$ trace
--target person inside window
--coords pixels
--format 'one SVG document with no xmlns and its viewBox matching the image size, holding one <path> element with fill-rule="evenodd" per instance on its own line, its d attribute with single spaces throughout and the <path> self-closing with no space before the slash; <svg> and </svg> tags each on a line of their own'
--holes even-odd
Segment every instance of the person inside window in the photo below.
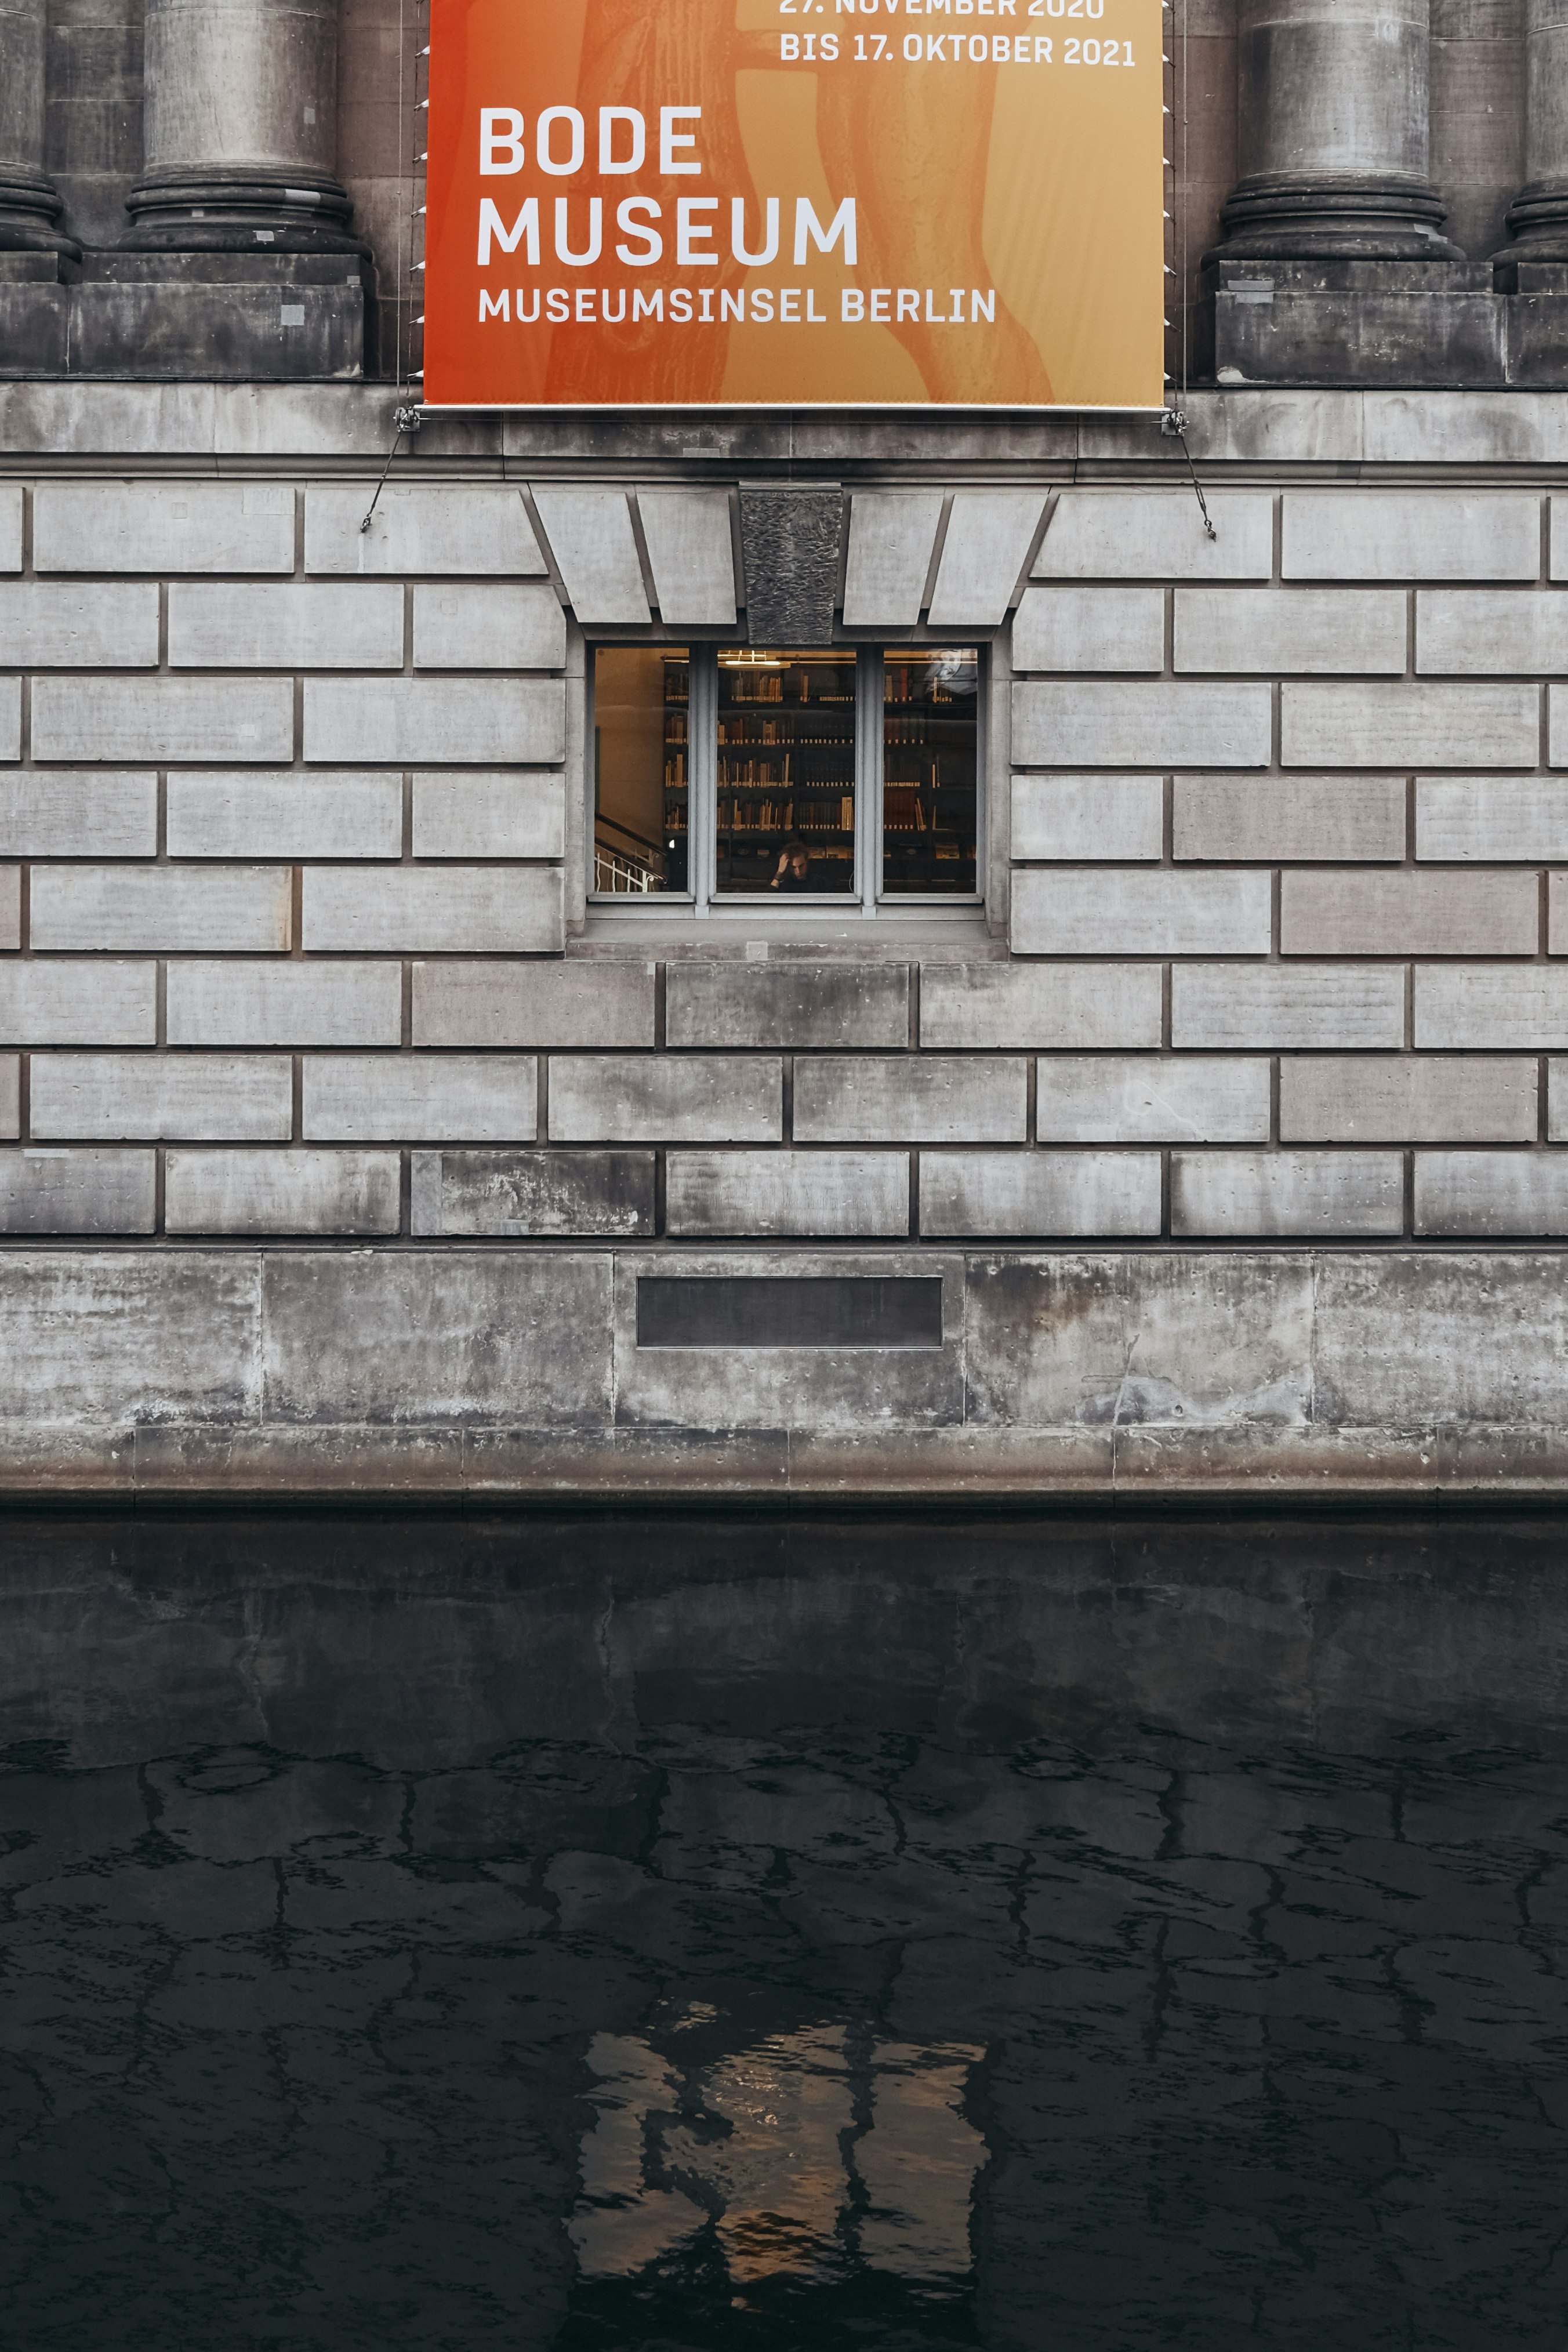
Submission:
<svg viewBox="0 0 1568 2352">
<path fill-rule="evenodd" d="M 782 845 L 777 869 L 769 887 L 773 890 L 795 891 L 809 890 L 815 887 L 810 878 L 810 857 L 806 844 L 796 835 L 790 835 Z"/>
</svg>

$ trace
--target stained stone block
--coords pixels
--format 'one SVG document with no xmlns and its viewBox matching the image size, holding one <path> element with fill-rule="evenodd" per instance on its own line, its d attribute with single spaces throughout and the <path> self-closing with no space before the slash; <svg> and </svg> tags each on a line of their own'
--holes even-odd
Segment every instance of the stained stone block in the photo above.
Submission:
<svg viewBox="0 0 1568 2352">
<path fill-rule="evenodd" d="M 740 491 L 742 542 L 748 598 L 747 623 L 750 642 L 756 646 L 826 644 L 831 638 L 839 571 L 843 518 L 842 496 L 837 485 L 742 485 Z"/>
<path fill-rule="evenodd" d="M 900 1152 L 787 1151 L 671 1151 L 667 1163 L 667 1228 L 674 1234 L 845 1237 L 873 1235 L 905 1237 L 909 1230 L 910 1192 L 908 1155 Z"/>
<path fill-rule="evenodd" d="M 415 1236 L 467 1237 L 650 1236 L 655 1229 L 655 1154 L 651 1151 L 620 1150 L 541 1151 L 451 1150 L 412 1153 L 412 1232 Z"/>
<path fill-rule="evenodd" d="M 399 1219 L 400 1160 L 395 1152 L 308 1150 L 195 1151 L 181 1149 L 165 1154 L 165 1228 L 169 1234 L 304 1234 L 386 1235 L 397 1233 Z"/>
<path fill-rule="evenodd" d="M 1047 1236 L 1143 1238 L 1157 1235 L 1161 1228 L 1161 1160 L 1153 1151 L 938 1151 L 921 1153 L 920 1178 L 920 1230 L 924 1237 L 1005 1238 Z"/>
<path fill-rule="evenodd" d="M 0 1153 L 0 1233 L 11 1235 L 58 1234 L 152 1234 L 155 1220 L 155 1153 L 151 1150 L 25 1149 Z"/>
<path fill-rule="evenodd" d="M 909 1041 L 909 966 L 901 964 L 768 964 L 750 966 L 730 962 L 711 964 L 673 963 L 667 970 L 666 1036 L 670 1047 L 834 1048 L 902 1048 Z"/>
</svg>

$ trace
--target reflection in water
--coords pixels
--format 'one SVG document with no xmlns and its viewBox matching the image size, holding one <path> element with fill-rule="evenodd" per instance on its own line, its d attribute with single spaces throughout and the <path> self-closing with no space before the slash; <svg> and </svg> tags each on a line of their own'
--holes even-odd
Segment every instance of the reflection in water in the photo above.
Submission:
<svg viewBox="0 0 1568 2352">
<path fill-rule="evenodd" d="M 1036 1525 L 9 1520 L 0 1557 L 0 2333 L 27 2352 L 950 2352 L 1557 2347 L 1568 2285 L 1562 2184 L 1568 2121 L 1568 1590 L 1559 1524 Z"/>
</svg>

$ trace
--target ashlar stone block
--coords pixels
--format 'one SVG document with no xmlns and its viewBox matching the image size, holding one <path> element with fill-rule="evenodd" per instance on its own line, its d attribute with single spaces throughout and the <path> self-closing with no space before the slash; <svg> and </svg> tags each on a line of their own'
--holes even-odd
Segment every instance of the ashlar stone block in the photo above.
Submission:
<svg viewBox="0 0 1568 2352">
<path fill-rule="evenodd" d="M 132 1055 L 36 1053 L 31 1059 L 31 1129 L 35 1137 L 107 1140 L 175 1138 L 217 1140 L 287 1141 L 292 1129 L 291 1066 L 287 1056 L 184 1054 Z"/>
<path fill-rule="evenodd" d="M 166 1152 L 164 1223 L 168 1234 L 388 1235 L 397 1233 L 400 1217 L 400 1157 L 396 1153 L 299 1150 L 213 1151 L 180 1150 Z"/>
<path fill-rule="evenodd" d="M 1158 673 L 1164 667 L 1164 592 L 1158 588 L 1031 587 L 1023 594 L 1014 618 L 1012 646 L 1014 671 Z"/>
<path fill-rule="evenodd" d="M 822 1056 L 796 1060 L 794 1076 L 794 1135 L 796 1142 L 893 1144 L 1025 1141 L 1026 1133 L 1026 1063 L 1020 1057 L 961 1058 L 921 1055 L 889 1058 Z"/>
<path fill-rule="evenodd" d="M 403 783 L 398 774 L 371 771 L 313 774 L 285 771 L 271 773 L 173 772 L 166 783 L 166 841 L 171 858 L 245 858 L 249 857 L 397 859 L 402 853 Z"/>
<path fill-rule="evenodd" d="M 1176 1151 L 1172 1158 L 1172 1234 L 1222 1239 L 1322 1234 L 1342 1237 L 1397 1235 L 1404 1231 L 1404 1163 L 1401 1152 L 1245 1151 Z"/>
<path fill-rule="evenodd" d="M 655 1035 L 655 966 L 651 961 L 615 962 L 595 959 L 572 959 L 563 963 L 513 963 L 484 961 L 413 964 L 413 1041 L 416 1047 L 651 1047 Z"/>
<path fill-rule="evenodd" d="M 564 685 L 560 679 L 524 678 L 462 679 L 426 677 L 418 678 L 308 678 L 304 685 L 304 757 L 309 761 L 422 766 L 435 763 L 497 767 L 510 763 L 558 762 L 565 756 Z"/>
<path fill-rule="evenodd" d="M 855 492 L 851 503 L 842 618 L 847 627 L 912 627 L 918 622 L 943 503 L 941 490 L 910 489 L 889 492 Z"/>
<path fill-rule="evenodd" d="M 417 858 L 558 859 L 564 855 L 565 811 L 564 781 L 560 772 L 512 770 L 484 773 L 416 772 L 413 782 L 413 854 Z"/>
<path fill-rule="evenodd" d="M 1217 863 L 1401 862 L 1405 855 L 1405 788 L 1403 779 L 1390 776 L 1255 778 L 1178 776 L 1173 782 L 1173 858 Z"/>
<path fill-rule="evenodd" d="M 13 1236 L 56 1234 L 150 1234 L 155 1223 L 155 1153 L 151 1150 L 36 1149 L 0 1152 L 0 1232 Z"/>
<path fill-rule="evenodd" d="M 1540 691 L 1533 686 L 1487 684 L 1302 684 L 1288 682 L 1281 687 L 1281 759 L 1286 767 L 1369 768 L 1533 768 L 1539 757 Z"/>
<path fill-rule="evenodd" d="M 646 626 L 650 614 L 626 493 L 617 488 L 583 488 L 538 484 L 533 487 L 534 502 L 577 621 L 588 625 L 626 624 Z"/>
<path fill-rule="evenodd" d="M 655 1154 L 651 1151 L 585 1150 L 569 1152 L 486 1150 L 416 1151 L 412 1156 L 411 1231 L 415 1236 L 474 1237 L 651 1237 L 655 1228 Z"/>
<path fill-rule="evenodd" d="M 34 681 L 32 698 L 32 751 L 37 761 L 164 764 L 174 762 L 279 763 L 293 756 L 293 684 L 286 677 L 211 679 L 163 676 L 143 679 L 39 677 Z M 357 680 L 347 691 L 367 691 Z"/>
<path fill-rule="evenodd" d="M 923 965 L 921 971 L 920 1043 L 925 1050 L 1049 1050 L 1158 1046 L 1161 1041 L 1162 973 L 1158 964 L 988 963 Z"/>
<path fill-rule="evenodd" d="M 1282 504 L 1282 572 L 1284 579 L 1533 581 L 1541 570 L 1540 499 L 1526 493 L 1418 491 L 1389 492 L 1358 489 L 1342 492 L 1314 491 L 1285 494 Z"/>
<path fill-rule="evenodd" d="M 24 503 L 22 486 L 18 483 L 0 484 L 0 573 L 18 573 L 22 569 Z"/>
<path fill-rule="evenodd" d="M 1012 779 L 1011 854 L 1015 860 L 1090 861 L 1159 861 L 1163 843 L 1163 783 L 1159 776 L 1092 774 L 1075 776 L 1016 774 Z"/>
<path fill-rule="evenodd" d="M 1152 1237 L 1161 1231 L 1161 1160 L 1158 1151 L 935 1151 L 922 1152 L 920 1166 L 920 1225 L 927 1238 Z"/>
<path fill-rule="evenodd" d="M 20 677 L 0 677 L 0 761 L 18 761 L 21 755 L 21 698 L 22 682 Z"/>
<path fill-rule="evenodd" d="M 303 1064 L 302 1131 L 310 1141 L 353 1142 L 532 1141 L 537 1125 L 537 1062 L 532 1055 L 311 1055 Z"/>
<path fill-rule="evenodd" d="M 180 961 L 169 964 L 166 983 L 166 1034 L 171 1045 L 397 1046 L 402 1035 L 402 976 L 399 963 L 350 961 L 254 962 L 236 959 L 218 961 Z"/>
<path fill-rule="evenodd" d="M 153 1045 L 156 1035 L 156 965 L 153 962 L 89 962 L 38 957 L 0 964 L 0 1043 L 25 1045 Z"/>
<path fill-rule="evenodd" d="M 21 947 L 21 869 L 17 866 L 0 866 L 0 950 L 15 950 Z"/>
<path fill-rule="evenodd" d="M 666 1037 L 670 1047 L 836 1048 L 903 1048 L 910 1041 L 910 967 L 906 964 L 821 964 L 770 962 L 763 964 L 675 962 L 668 966 L 666 979 Z"/>
<path fill-rule="evenodd" d="M 548 583 L 510 585 L 444 583 L 415 587 L 412 655 L 416 668 L 527 670 L 563 668 L 566 656 L 565 620 L 557 598 Z"/>
<path fill-rule="evenodd" d="M 42 866 L 33 868 L 30 887 L 31 943 L 39 950 L 265 952 L 282 953 L 290 947 L 291 872 L 288 866 L 227 867 Z"/>
<path fill-rule="evenodd" d="M 1405 973 L 1402 966 L 1237 964 L 1177 963 L 1172 971 L 1172 1044 L 1179 1049 L 1303 1050 L 1342 1048 L 1397 1048 L 1403 1044 Z"/>
<path fill-rule="evenodd" d="M 1216 494 L 1208 500 L 1217 534 L 1210 541 L 1190 489 L 1177 491 L 1064 490 L 1058 501 L 1034 563 L 1034 577 L 1120 580 L 1268 580 L 1272 571 L 1272 498 L 1267 493 Z"/>
<path fill-rule="evenodd" d="M 1089 890 L 1081 876 L 1063 871 L 1017 871 L 1012 885 L 1012 946 L 1019 954 L 1141 956 L 1266 955 L 1269 950 L 1271 883 L 1268 874 L 1100 870 Z"/>
<path fill-rule="evenodd" d="M 1539 889 L 1533 877 L 1526 873 L 1406 871 L 1287 871 L 1281 877 L 1280 945 L 1285 955 L 1531 955 L 1539 944 Z"/>
<path fill-rule="evenodd" d="M 1568 596 L 1551 591 L 1422 590 L 1416 595 L 1415 666 L 1418 675 L 1486 676 L 1552 675 L 1568 670 Z"/>
<path fill-rule="evenodd" d="M 650 1056 L 566 1054 L 552 1056 L 549 1067 L 549 1132 L 552 1142 L 776 1142 L 783 1134 L 783 1070 L 776 1056 L 742 1057 L 717 1055 Z"/>
<path fill-rule="evenodd" d="M 168 659 L 172 668 L 396 670 L 403 667 L 403 588 L 393 583 L 338 584 L 174 582 L 168 598 Z"/>
<path fill-rule="evenodd" d="M 1547 777 L 1509 778 L 1482 776 L 1415 778 L 1415 853 L 1418 859 L 1437 862 L 1546 862 L 1568 857 L 1568 780 Z"/>
<path fill-rule="evenodd" d="M 1415 1231 L 1421 1236 L 1527 1237 L 1568 1235 L 1568 1154 L 1541 1150 L 1420 1152 L 1415 1156 Z"/>
<path fill-rule="evenodd" d="M 1105 1055 L 1041 1057 L 1037 1069 L 1037 1133 L 1041 1142 L 1267 1141 L 1269 1131 L 1269 1066 L 1267 1061 L 1226 1057 Z"/>
<path fill-rule="evenodd" d="M 302 877 L 302 943 L 308 952 L 326 950 L 412 954 L 443 953 L 559 952 L 565 941 L 561 868 L 557 867 L 385 867 L 363 870 L 324 866 L 307 867 Z"/>
<path fill-rule="evenodd" d="M 730 495 L 725 489 L 686 487 L 675 489 L 643 489 L 638 496 L 638 510 L 661 617 L 668 626 L 706 625 L 731 627 L 736 620 L 736 586 Z"/>
<path fill-rule="evenodd" d="M 370 501 L 362 485 L 311 487 L 305 499 L 305 568 L 310 573 L 373 576 L 542 577 L 547 568 L 520 490 L 514 488 L 486 488 L 442 482 L 438 487 L 383 488 L 369 530 L 360 530 Z"/>
<path fill-rule="evenodd" d="M 131 667 L 153 668 L 158 661 L 158 589 L 155 583 L 74 583 L 30 581 L 0 585 L 0 657 L 18 668 Z"/>
<path fill-rule="evenodd" d="M 34 567 L 38 572 L 224 573 L 289 573 L 294 567 L 294 491 L 289 486 L 272 483 L 226 484 L 198 481 L 136 483 L 93 481 L 40 483 L 34 492 Z"/>
<path fill-rule="evenodd" d="M 1414 977 L 1414 1041 L 1419 1050 L 1540 1051 L 1568 1048 L 1568 968 L 1531 963 L 1506 966 L 1484 963 L 1417 966 Z"/>
<path fill-rule="evenodd" d="M 996 627 L 1003 622 L 1044 508 L 1044 496 L 1031 489 L 960 490 L 953 495 L 928 617 L 932 627 Z"/>
<path fill-rule="evenodd" d="M 151 857 L 156 853 L 157 780 L 154 771 L 72 772 L 39 769 L 0 779 L 0 856 L 24 857 L 79 856 L 86 846 L 98 857 Z"/>
<path fill-rule="evenodd" d="M 1537 1064 L 1532 1060 L 1419 1055 L 1305 1056 L 1284 1060 L 1280 1066 L 1280 1137 L 1287 1142 L 1528 1141 L 1537 1133 Z"/>
<path fill-rule="evenodd" d="M 1013 758 L 1019 766 L 1077 768 L 1264 767 L 1269 762 L 1271 733 L 1271 689 L 1265 684 L 1215 685 L 1189 682 L 1056 682 L 1026 680 L 1013 687 Z"/>
<path fill-rule="evenodd" d="M 1407 614 L 1405 596 L 1398 591 L 1178 589 L 1174 595 L 1173 666 L 1176 671 L 1306 674 L 1379 673 L 1404 676 L 1406 659 Z"/>
<path fill-rule="evenodd" d="M 841 1237 L 908 1235 L 910 1211 L 908 1153 L 868 1151 L 670 1151 L 667 1163 L 667 1229 L 671 1234 Z"/>
</svg>

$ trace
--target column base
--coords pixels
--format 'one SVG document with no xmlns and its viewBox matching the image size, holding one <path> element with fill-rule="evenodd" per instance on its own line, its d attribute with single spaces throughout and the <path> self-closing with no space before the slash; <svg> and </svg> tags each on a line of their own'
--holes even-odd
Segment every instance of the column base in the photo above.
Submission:
<svg viewBox="0 0 1568 2352">
<path fill-rule="evenodd" d="M 1236 261 L 1226 247 L 1204 268 L 1198 368 L 1221 385 L 1450 389 L 1568 387 L 1568 263 L 1532 261 L 1522 248 L 1506 265 L 1357 261 Z"/>
<path fill-rule="evenodd" d="M 291 176 L 268 170 L 203 166 L 164 168 L 146 173 L 126 200 L 134 225 L 120 243 L 127 251 L 369 255 L 369 247 L 353 233 L 351 199 L 335 179 L 305 169 Z"/>
<path fill-rule="evenodd" d="M 81 247 L 56 226 L 64 207 L 51 182 L 42 174 L 30 172 L 14 163 L 0 164 L 0 252 L 35 252 L 58 254 L 79 260 Z"/>
<path fill-rule="evenodd" d="M 0 379 L 61 376 L 141 381 L 361 381 L 374 369 L 374 281 L 370 266 L 356 254 L 91 253 L 78 266 L 53 257 L 0 253 Z"/>
<path fill-rule="evenodd" d="M 1259 174 L 1239 182 L 1222 209 L 1225 240 L 1206 259 L 1235 261 L 1253 259 L 1310 260 L 1332 258 L 1434 261 L 1462 261 L 1460 250 L 1438 233 L 1446 212 L 1436 191 L 1426 183 L 1394 174 L 1384 177 Z"/>
<path fill-rule="evenodd" d="M 1506 217 L 1512 242 L 1492 257 L 1500 277 L 1519 263 L 1568 263 L 1568 181 L 1558 180 L 1527 184 L 1518 194 Z"/>
</svg>

